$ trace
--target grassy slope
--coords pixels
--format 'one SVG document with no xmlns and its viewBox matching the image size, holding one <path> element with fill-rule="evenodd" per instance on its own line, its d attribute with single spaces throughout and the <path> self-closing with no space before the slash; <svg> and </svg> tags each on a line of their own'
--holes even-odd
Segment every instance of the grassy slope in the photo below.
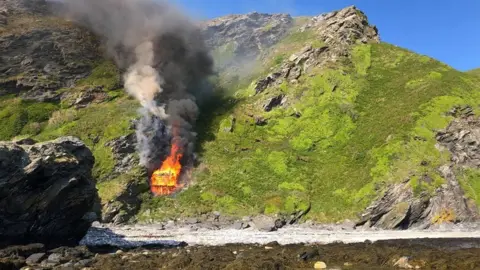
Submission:
<svg viewBox="0 0 480 270">
<path fill-rule="evenodd" d="M 480 76 L 480 68 L 476 68 L 478 69 L 474 69 L 467 72 L 468 73 L 472 75 L 479 76 Z"/>
<path fill-rule="evenodd" d="M 477 93 L 479 79 L 457 71 L 428 57 L 418 55 L 388 44 L 356 46 L 352 59 L 353 64 L 343 64 L 334 69 L 317 71 L 316 76 L 305 78 L 296 86 L 286 84 L 253 97 L 251 87 L 237 92 L 237 105 L 225 113 L 217 115 L 210 130 L 214 137 L 202 143 L 203 166 L 194 173 L 196 184 L 175 198 L 158 198 L 143 207 L 153 209 L 152 215 L 159 217 L 167 215 L 193 214 L 213 210 L 236 215 L 256 213 L 287 213 L 307 207 L 308 203 L 312 203 L 311 217 L 322 222 L 352 217 L 366 206 L 376 195 L 385 182 L 400 181 L 410 177 L 416 191 L 433 191 L 435 187 L 444 182 L 434 168 L 448 161 L 448 153 L 439 153 L 435 148 L 434 130 L 445 127 L 452 118 L 444 114 L 456 105 L 470 104 L 477 110 L 480 99 Z M 277 108 L 268 113 L 262 112 L 261 107 L 266 98 L 285 92 L 290 104 L 285 108 Z M 251 114 L 269 119 L 266 126 L 256 126 Z M 434 179 L 432 184 L 421 183 L 420 178 L 425 173 Z M 225 132 L 225 128 L 233 125 L 233 132 Z M 298 118 L 294 116 L 295 112 L 300 112 L 302 116 Z M 427 160 L 427 165 L 420 165 Z"/>
<path fill-rule="evenodd" d="M 434 129 L 443 128 L 451 118 L 443 114 L 455 105 L 470 104 L 477 110 L 480 99 L 476 92 L 480 81 L 477 77 L 456 71 L 436 61 L 387 44 L 359 46 L 355 48 L 351 63 L 339 64 L 336 68 L 315 71 L 316 76 L 302 78 L 298 85 L 282 85 L 254 97 L 251 85 L 237 90 L 234 98 L 212 110 L 205 111 L 199 123 L 200 140 L 199 153 L 203 162 L 193 173 L 194 185 L 174 198 L 153 198 L 146 194 L 143 210 L 152 209 L 146 218 L 197 214 L 208 211 L 217 210 L 234 215 L 243 215 L 263 212 L 268 214 L 285 213 L 304 208 L 312 202 L 311 218 L 322 221 L 349 218 L 366 206 L 377 193 L 374 188 L 382 187 L 384 182 L 399 181 L 411 176 L 416 191 L 431 190 L 444 181 L 435 173 L 435 167 L 448 159 L 448 154 L 438 152 L 434 147 Z M 128 121 L 136 115 L 137 103 L 123 94 L 122 89 L 107 91 L 111 99 L 105 103 L 92 105 L 85 109 L 78 110 L 66 108 L 65 104 L 39 103 L 28 103 L 12 97 L 1 97 L 0 102 L 0 139 L 10 139 L 15 136 L 30 136 L 42 140 L 64 135 L 78 136 L 92 148 L 96 159 L 95 174 L 98 179 L 104 179 L 113 167 L 112 153 L 104 143 L 127 132 Z M 264 69 L 268 70 L 315 38 L 311 33 L 291 35 L 271 50 L 263 64 Z M 109 62 L 100 62 L 90 77 L 82 81 L 74 88 L 62 91 L 81 92 L 85 87 L 103 85 L 108 90 L 118 82 L 118 72 Z M 136 177 L 134 173 L 98 183 L 103 202 L 111 199 L 123 184 Z M 479 172 L 467 171 L 460 179 L 470 197 L 480 198 Z M 288 98 L 288 106 L 265 113 L 261 108 L 266 99 L 283 92 Z M 418 177 L 426 173 L 435 179 L 433 185 L 425 185 Z M 251 115 L 263 116 L 269 124 L 257 127 Z M 225 132 L 225 127 L 231 125 L 234 118 L 233 132 Z M 428 166 L 421 166 L 422 161 L 428 161 Z M 268 72 L 259 71 L 255 74 L 263 74 Z M 92 140 L 98 136 L 99 141 Z"/>
</svg>

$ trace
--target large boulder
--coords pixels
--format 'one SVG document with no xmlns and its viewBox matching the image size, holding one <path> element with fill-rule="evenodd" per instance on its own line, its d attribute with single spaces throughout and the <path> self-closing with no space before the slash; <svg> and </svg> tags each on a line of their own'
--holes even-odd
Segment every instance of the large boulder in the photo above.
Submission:
<svg viewBox="0 0 480 270">
<path fill-rule="evenodd" d="M 97 219 L 97 214 L 92 211 L 98 197 L 91 171 L 94 164 L 94 158 L 91 152 L 82 141 L 73 137 L 63 137 L 56 140 L 33 144 L 23 144 L 19 142 L 0 142 L 0 245 L 22 244 L 30 242 L 40 242 L 49 245 L 65 245 L 76 244 L 86 233 L 92 222 Z"/>
</svg>

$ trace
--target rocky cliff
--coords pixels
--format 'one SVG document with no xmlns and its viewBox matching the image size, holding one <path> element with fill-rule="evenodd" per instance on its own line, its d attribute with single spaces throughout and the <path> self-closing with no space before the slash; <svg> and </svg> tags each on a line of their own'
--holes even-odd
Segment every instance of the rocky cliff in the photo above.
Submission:
<svg viewBox="0 0 480 270">
<path fill-rule="evenodd" d="M 94 158 L 90 150 L 79 139 L 72 137 L 63 137 L 56 140 L 41 143 L 37 143 L 27 140 L 16 142 L 0 142 L 0 245 L 38 242 L 50 245 L 65 245 L 76 244 L 85 234 L 93 221 L 97 220 L 97 215 L 94 211 L 94 204 L 98 197 L 91 171 L 94 163 Z"/>
<path fill-rule="evenodd" d="M 473 196 L 467 196 L 466 192 L 477 191 L 465 181 L 462 171 L 466 169 L 478 169 L 480 165 L 480 131 L 479 120 L 473 113 L 472 108 L 454 108 L 452 112 L 459 112 L 459 117 L 451 122 L 445 130 L 438 131 L 436 135 L 437 147 L 440 151 L 448 151 L 451 157 L 449 162 L 436 168 L 446 182 L 430 193 L 424 191 L 419 194 L 415 194 L 411 178 L 407 178 L 403 183 L 395 184 L 389 187 L 381 198 L 368 207 L 366 212 L 357 226 L 372 227 L 377 227 L 385 229 L 428 228 L 446 222 L 470 222 L 480 219 L 479 210 Z M 420 181 L 428 185 L 432 185 L 433 177 L 426 173 L 421 176 Z M 426 165 L 427 161 L 422 161 Z"/>
<path fill-rule="evenodd" d="M 59 18 L 49 15 L 45 1 L 8 1 L 2 2 L 0 9 L 4 15 L 4 25 L 0 27 L 0 49 L 2 53 L 0 60 L 0 95 L 14 94 L 26 100 L 43 101 L 58 101 L 62 98 L 60 89 L 71 87 L 80 79 L 86 77 L 91 71 L 91 63 L 99 57 L 98 44 L 93 36 L 85 30 Z"/>
<path fill-rule="evenodd" d="M 286 14 L 276 14 L 274 15 L 255 12 L 243 15 L 233 15 L 222 17 L 208 21 L 202 24 L 205 39 L 207 44 L 211 49 L 216 59 L 216 65 L 217 69 L 230 68 L 234 65 L 240 67 L 242 63 L 246 64 L 255 60 L 261 53 L 266 51 L 285 37 L 292 26 L 294 21 L 290 15 Z"/>
</svg>

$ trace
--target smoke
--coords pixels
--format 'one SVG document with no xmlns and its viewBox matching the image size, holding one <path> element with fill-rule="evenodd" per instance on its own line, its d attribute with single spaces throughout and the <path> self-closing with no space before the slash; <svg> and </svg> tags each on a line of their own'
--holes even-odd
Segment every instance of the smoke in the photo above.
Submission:
<svg viewBox="0 0 480 270">
<path fill-rule="evenodd" d="M 139 111 L 143 117 L 137 123 L 137 141 L 141 164 L 151 170 L 157 168 L 168 153 L 171 143 L 178 143 L 185 157 L 191 156 L 196 135 L 193 130 L 199 111 L 195 100 L 206 89 L 206 79 L 212 72 L 212 61 L 206 48 L 199 28 L 171 4 L 164 1 L 140 0 L 65 0 L 63 14 L 69 18 L 86 26 L 103 39 L 107 52 L 124 72 L 124 85 L 127 92 L 138 100 L 142 107 Z"/>
</svg>

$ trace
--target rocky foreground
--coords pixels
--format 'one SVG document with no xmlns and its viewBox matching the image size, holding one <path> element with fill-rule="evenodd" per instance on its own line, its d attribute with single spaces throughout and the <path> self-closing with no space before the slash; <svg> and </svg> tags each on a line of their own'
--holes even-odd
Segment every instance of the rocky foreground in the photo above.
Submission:
<svg viewBox="0 0 480 270">
<path fill-rule="evenodd" d="M 84 270 L 97 269 L 480 269 L 480 238 L 460 239 L 426 239 L 390 240 L 374 242 L 367 241 L 359 243 L 333 243 L 325 245 L 315 244 L 300 244 L 280 245 L 277 241 L 262 245 L 254 244 L 230 244 L 219 246 L 203 246 L 199 245 L 189 246 L 184 243 L 174 246 L 167 244 L 150 245 L 134 248 L 121 248 L 110 246 L 97 246 L 93 247 L 81 246 L 73 248 L 63 247 L 49 250 L 39 243 L 27 246 L 14 246 L 0 251 L 0 269 L 80 269 Z"/>
</svg>

